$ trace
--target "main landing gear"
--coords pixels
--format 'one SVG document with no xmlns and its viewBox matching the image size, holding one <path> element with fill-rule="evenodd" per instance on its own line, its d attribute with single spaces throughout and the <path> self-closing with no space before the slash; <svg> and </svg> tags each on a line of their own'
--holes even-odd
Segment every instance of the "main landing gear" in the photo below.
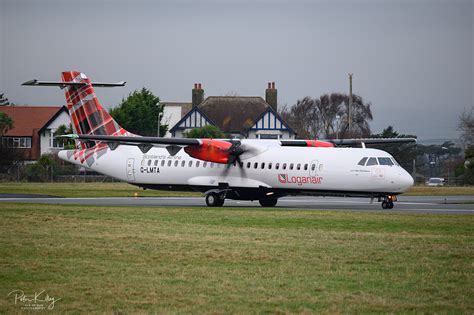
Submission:
<svg viewBox="0 0 474 315">
<path fill-rule="evenodd" d="M 211 192 L 206 195 L 205 199 L 207 206 L 214 207 L 219 207 L 223 205 L 225 200 L 225 195 L 221 194 L 222 193 Z"/>
<path fill-rule="evenodd" d="M 276 198 L 267 198 L 263 199 L 260 199 L 259 202 L 262 207 L 274 207 L 277 203 L 278 199 Z"/>
<path fill-rule="evenodd" d="M 392 202 L 396 201 L 396 196 L 388 195 L 383 197 L 381 205 L 383 209 L 392 209 L 394 207 L 394 203 Z"/>
</svg>

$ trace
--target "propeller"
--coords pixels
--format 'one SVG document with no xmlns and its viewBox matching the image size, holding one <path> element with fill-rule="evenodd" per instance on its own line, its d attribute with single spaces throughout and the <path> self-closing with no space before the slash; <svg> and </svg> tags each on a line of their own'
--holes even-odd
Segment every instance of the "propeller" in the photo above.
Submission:
<svg viewBox="0 0 474 315">
<path fill-rule="evenodd" d="M 231 146 L 226 151 L 229 155 L 228 162 L 224 171 L 223 176 L 226 178 L 232 166 L 236 167 L 237 166 L 240 168 L 242 176 L 246 176 L 245 171 L 243 167 L 243 163 L 241 160 L 240 156 L 245 153 L 251 151 L 250 149 L 244 150 L 241 146 L 241 142 L 238 140 L 230 140 Z"/>
</svg>

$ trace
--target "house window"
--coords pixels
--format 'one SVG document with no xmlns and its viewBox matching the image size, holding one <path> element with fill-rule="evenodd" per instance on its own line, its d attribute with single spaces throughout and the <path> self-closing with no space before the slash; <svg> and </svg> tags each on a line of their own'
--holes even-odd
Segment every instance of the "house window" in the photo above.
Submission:
<svg viewBox="0 0 474 315">
<path fill-rule="evenodd" d="M 261 134 L 259 135 L 260 139 L 279 139 L 279 135 L 277 134 Z"/>
<path fill-rule="evenodd" d="M 31 148 L 31 137 L 3 137 L 2 140 L 2 144 L 4 147 L 11 148 Z"/>
<path fill-rule="evenodd" d="M 49 140 L 50 148 L 55 148 L 62 149 L 63 147 L 63 145 L 59 143 L 56 137 L 56 131 L 54 130 L 50 130 L 50 138 Z"/>
</svg>

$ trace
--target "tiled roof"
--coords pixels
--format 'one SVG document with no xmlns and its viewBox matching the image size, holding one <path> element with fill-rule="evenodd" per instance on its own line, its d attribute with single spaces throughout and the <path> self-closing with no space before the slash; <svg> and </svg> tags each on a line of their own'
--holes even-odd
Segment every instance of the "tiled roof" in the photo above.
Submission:
<svg viewBox="0 0 474 315">
<path fill-rule="evenodd" d="M 38 132 L 42 128 L 60 111 L 66 108 L 63 106 L 0 106 L 0 111 L 5 113 L 14 121 L 14 128 L 8 131 L 5 136 L 32 136 L 34 132 Z"/>
<path fill-rule="evenodd" d="M 269 108 L 269 105 L 260 97 L 226 96 L 210 96 L 198 106 L 200 110 L 214 122 L 220 130 L 226 133 L 239 133 L 247 130 L 254 125 L 261 114 Z"/>
</svg>

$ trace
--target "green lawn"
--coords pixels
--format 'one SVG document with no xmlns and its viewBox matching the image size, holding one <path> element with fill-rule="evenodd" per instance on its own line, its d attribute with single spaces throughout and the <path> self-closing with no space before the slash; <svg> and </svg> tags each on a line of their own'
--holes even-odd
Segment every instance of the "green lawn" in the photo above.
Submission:
<svg viewBox="0 0 474 315">
<path fill-rule="evenodd" d="M 18 288 L 29 294 L 45 289 L 50 296 L 60 299 L 53 310 L 60 312 L 95 312 L 220 313 L 320 313 L 366 313 L 370 312 L 395 313 L 474 313 L 474 217 L 470 215 L 440 215 L 357 212 L 305 211 L 223 208 L 217 209 L 205 208 L 102 207 L 19 204 L 1 203 L 0 211 L 0 313 L 14 313 L 20 309 L 7 294 Z"/>
<path fill-rule="evenodd" d="M 155 190 L 144 190 L 136 186 L 121 182 L 107 183 L 96 182 L 92 183 L 33 183 L 11 182 L 0 182 L 0 194 L 29 194 L 46 195 L 64 197 L 133 197 L 136 193 L 140 196 L 158 196 L 162 197 L 175 196 L 201 196 L 201 193 L 191 192 L 159 191 Z"/>
</svg>

